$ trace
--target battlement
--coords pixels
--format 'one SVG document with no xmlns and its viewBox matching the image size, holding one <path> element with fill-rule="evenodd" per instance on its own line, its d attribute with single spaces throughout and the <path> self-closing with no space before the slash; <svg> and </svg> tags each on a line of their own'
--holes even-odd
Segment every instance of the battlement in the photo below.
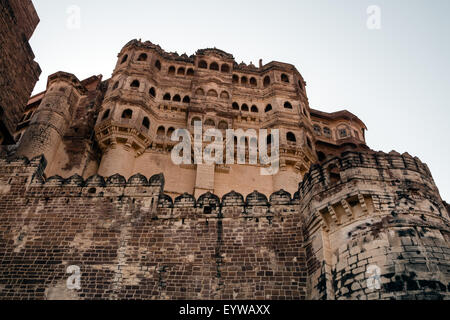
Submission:
<svg viewBox="0 0 450 320">
<path fill-rule="evenodd" d="M 341 157 L 336 157 L 328 160 L 321 165 L 317 164 L 313 165 L 300 184 L 299 191 L 300 200 L 302 198 L 315 187 L 319 190 L 325 190 L 337 184 L 344 183 L 354 179 L 369 180 L 381 180 L 391 183 L 403 180 L 407 180 L 411 182 L 424 183 L 430 188 L 437 191 L 432 175 L 427 165 L 421 162 L 419 158 L 413 157 L 406 152 L 402 155 L 394 151 L 387 153 L 370 151 L 365 153 L 348 151 L 343 153 Z"/>
</svg>

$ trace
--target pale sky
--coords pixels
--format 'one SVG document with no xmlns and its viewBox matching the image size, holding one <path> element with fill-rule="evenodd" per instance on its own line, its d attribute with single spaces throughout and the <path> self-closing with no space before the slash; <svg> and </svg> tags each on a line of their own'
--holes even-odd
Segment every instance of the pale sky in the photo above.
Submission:
<svg viewBox="0 0 450 320">
<path fill-rule="evenodd" d="M 449 129 L 450 111 L 448 97 L 450 90 L 450 0 L 339 0 L 280 0 L 174 1 L 132 0 L 122 1 L 100 0 L 33 0 L 41 21 L 31 40 L 31 45 L 43 72 L 34 92 L 44 91 L 48 75 L 58 71 L 72 72 L 81 80 L 92 75 L 102 74 L 105 79 L 109 78 L 116 62 L 118 52 L 131 39 L 149 40 L 166 50 L 191 55 L 199 48 L 216 47 L 234 55 L 237 62 L 253 63 L 257 65 L 260 58 L 266 63 L 274 60 L 294 64 L 307 82 L 307 90 L 311 107 L 329 112 L 347 109 L 361 118 L 368 125 L 367 142 L 373 150 L 407 152 L 428 164 L 444 200 L 450 201 L 450 171 L 448 167 L 450 156 Z M 371 4 L 381 8 L 381 30 L 369 30 L 367 9 Z M 80 9 L 80 28 L 68 28 L 68 21 L 75 25 L 66 10 L 73 4 Z"/>
</svg>

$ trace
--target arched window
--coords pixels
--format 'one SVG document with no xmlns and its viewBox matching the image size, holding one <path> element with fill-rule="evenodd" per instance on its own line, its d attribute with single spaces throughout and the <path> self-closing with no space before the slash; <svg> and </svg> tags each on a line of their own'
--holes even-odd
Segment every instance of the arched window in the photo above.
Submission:
<svg viewBox="0 0 450 320">
<path fill-rule="evenodd" d="M 170 93 L 166 93 L 163 98 L 163 100 L 168 101 L 172 100 L 171 99 L 171 97 Z"/>
<path fill-rule="evenodd" d="M 165 136 L 165 128 L 164 126 L 160 126 L 157 131 L 157 136 L 160 137 L 160 138 Z"/>
<path fill-rule="evenodd" d="M 222 64 L 221 68 L 221 72 L 225 73 L 229 73 L 230 72 L 230 68 L 228 64 Z"/>
<path fill-rule="evenodd" d="M 178 94 L 174 96 L 173 99 L 174 102 L 181 102 L 181 99 L 180 94 L 179 96 Z"/>
<path fill-rule="evenodd" d="M 209 119 L 205 121 L 205 126 L 215 127 L 215 122 L 211 119 Z"/>
<path fill-rule="evenodd" d="M 140 86 L 140 82 L 138 80 L 134 80 L 131 84 L 130 86 L 133 88 L 139 88 Z"/>
<path fill-rule="evenodd" d="M 170 140 L 172 136 L 175 131 L 175 128 L 171 127 L 167 132 L 167 136 Z"/>
<path fill-rule="evenodd" d="M 140 54 L 137 60 L 138 61 L 147 61 L 148 56 L 146 55 L 148 54 L 143 53 L 141 54 Z"/>
<path fill-rule="evenodd" d="M 168 74 L 170 75 L 174 75 L 176 71 L 176 68 L 174 66 L 170 66 L 168 70 Z"/>
<path fill-rule="evenodd" d="M 219 65 L 215 62 L 213 62 L 210 66 L 210 70 L 219 71 Z"/>
<path fill-rule="evenodd" d="M 132 119 L 133 111 L 130 109 L 125 109 L 127 110 L 123 111 L 122 115 L 122 119 Z"/>
<path fill-rule="evenodd" d="M 186 76 L 194 76 L 194 70 L 191 68 L 188 69 L 186 74 L 188 75 Z"/>
<path fill-rule="evenodd" d="M 200 62 L 199 60 L 198 67 L 202 69 L 207 69 L 208 67 L 208 65 L 206 61 L 205 60 L 201 60 Z"/>
<path fill-rule="evenodd" d="M 330 137 L 331 137 L 331 129 L 327 127 L 324 127 L 323 131 L 325 136 Z"/>
<path fill-rule="evenodd" d="M 257 107 L 258 106 L 253 105 L 251 108 L 251 112 L 254 113 L 258 113 L 259 111 Z"/>
<path fill-rule="evenodd" d="M 241 108 L 242 111 L 245 112 L 249 112 L 249 108 L 247 104 L 243 104 Z"/>
<path fill-rule="evenodd" d="M 241 78 L 241 84 L 243 85 L 247 85 L 248 81 L 248 78 L 244 76 Z"/>
<path fill-rule="evenodd" d="M 155 66 L 160 72 L 162 67 L 161 64 L 161 63 L 158 59 L 155 63 Z"/>
<path fill-rule="evenodd" d="M 107 109 L 104 113 L 102 119 L 102 121 L 107 119 L 109 117 L 110 113 L 110 109 Z"/>
<path fill-rule="evenodd" d="M 151 89 L 150 87 L 149 93 L 151 96 L 156 97 L 156 92 L 154 87 L 152 87 Z"/>
<path fill-rule="evenodd" d="M 121 63 L 122 64 L 126 62 L 128 58 L 128 55 L 125 55 L 122 60 Z"/>
<path fill-rule="evenodd" d="M 229 99 L 230 97 L 228 93 L 229 92 L 223 91 L 222 90 L 220 97 L 223 99 Z"/>
<path fill-rule="evenodd" d="M 272 104 L 268 104 L 265 109 L 265 111 L 266 113 L 272 110 L 273 109 L 271 105 Z"/>
<path fill-rule="evenodd" d="M 290 132 L 288 132 L 287 135 L 287 141 L 290 142 L 294 142 L 295 144 L 296 140 L 296 137 L 294 133 Z"/>
<path fill-rule="evenodd" d="M 340 127 L 338 130 L 339 135 L 341 139 L 344 138 L 348 137 L 349 135 L 349 133 L 346 127 Z"/>
<path fill-rule="evenodd" d="M 234 110 L 240 110 L 239 104 L 235 102 L 232 104 L 233 111 Z"/>
<path fill-rule="evenodd" d="M 318 125 L 314 125 L 314 131 L 316 135 L 320 136 L 322 133 L 321 127 Z"/>
<path fill-rule="evenodd" d="M 190 103 L 190 97 L 189 96 L 185 96 L 183 99 L 183 103 Z"/>
<path fill-rule="evenodd" d="M 118 88 L 119 84 L 118 80 L 117 83 L 116 81 L 112 89 L 112 90 L 116 90 Z"/>
<path fill-rule="evenodd" d="M 250 80 L 250 85 L 253 87 L 257 87 L 257 82 L 256 78 L 252 77 Z"/>
<path fill-rule="evenodd" d="M 228 123 L 225 121 L 220 121 L 218 127 L 221 130 L 227 130 L 228 128 Z"/>
<path fill-rule="evenodd" d="M 281 77 L 281 81 L 287 83 L 289 83 L 289 78 L 286 74 L 282 74 Z"/>
<path fill-rule="evenodd" d="M 145 128 L 149 129 L 150 127 L 150 122 L 148 117 L 144 117 L 142 124 Z"/>
<path fill-rule="evenodd" d="M 195 93 L 197 94 L 195 95 L 204 96 L 205 95 L 204 90 L 202 88 L 198 88 Z"/>
<path fill-rule="evenodd" d="M 233 83 L 239 83 L 239 77 L 237 75 L 233 75 L 232 80 Z"/>
<path fill-rule="evenodd" d="M 215 97 L 217 98 L 218 97 L 218 93 L 214 90 L 212 89 L 208 91 L 207 95 L 210 97 Z"/>
<path fill-rule="evenodd" d="M 292 105 L 290 104 L 292 103 L 286 102 L 285 101 L 284 108 L 287 109 L 293 109 Z"/>
<path fill-rule="evenodd" d="M 194 117 L 191 121 L 191 125 L 194 126 L 196 122 L 200 122 L 201 125 L 201 119 L 197 117 Z"/>
<path fill-rule="evenodd" d="M 178 75 L 184 75 L 185 73 L 185 68 L 181 67 L 180 67 L 177 72 Z"/>
<path fill-rule="evenodd" d="M 264 83 L 263 81 L 264 87 L 268 87 L 271 83 L 271 80 L 269 76 L 266 76 L 264 79 Z"/>
</svg>

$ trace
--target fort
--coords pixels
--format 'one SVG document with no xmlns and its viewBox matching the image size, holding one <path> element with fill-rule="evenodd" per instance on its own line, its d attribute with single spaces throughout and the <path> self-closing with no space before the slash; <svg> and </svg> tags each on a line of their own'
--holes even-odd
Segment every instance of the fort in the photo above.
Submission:
<svg viewBox="0 0 450 320">
<path fill-rule="evenodd" d="M 370 149 L 365 142 L 365 124 L 348 110 L 328 113 L 310 108 L 304 78 L 293 65 L 275 61 L 257 66 L 236 63 L 232 55 L 216 48 L 202 49 L 190 56 L 167 52 L 149 41 L 132 40 L 121 49 L 111 78 L 104 80 L 100 74 L 80 81 L 75 75 L 60 71 L 48 77 L 47 90 L 30 98 L 28 103 L 2 104 L 2 145 L 0 151 L 0 299 L 184 299 L 188 300 L 279 299 L 293 300 L 312 299 L 450 299 L 450 225 L 449 206 L 442 200 L 428 166 L 407 153 L 379 152 Z M 260 175 L 263 164 L 173 164 L 170 154 L 177 143 L 170 138 L 177 129 L 186 129 L 195 141 L 195 122 L 201 122 L 205 129 L 228 130 L 279 130 L 279 171 L 273 175 Z M 69 266 L 80 267 L 80 289 L 67 288 Z M 232 146 L 249 158 L 251 141 L 243 135 Z M 14 65 L 2 59 L 2 66 L 14 77 Z M 20 56 L 34 66 L 30 52 L 15 52 Z M 20 79 L 10 83 L 16 91 L 21 88 Z M 2 100 L 10 97 L 2 85 Z M 2 11 L 2 20 L 10 17 L 12 13 Z M 25 80 L 33 83 L 34 75 Z"/>
</svg>

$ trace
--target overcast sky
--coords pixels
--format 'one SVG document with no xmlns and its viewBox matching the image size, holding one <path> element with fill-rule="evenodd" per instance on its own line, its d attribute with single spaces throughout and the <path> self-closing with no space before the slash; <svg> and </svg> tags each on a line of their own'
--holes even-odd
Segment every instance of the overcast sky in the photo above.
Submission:
<svg viewBox="0 0 450 320">
<path fill-rule="evenodd" d="M 448 95 L 450 91 L 450 0 L 400 0 L 307 0 L 280 0 L 174 1 L 132 0 L 122 1 L 100 0 L 33 0 L 41 21 L 30 42 L 43 72 L 34 92 L 44 91 L 48 75 L 58 71 L 74 73 L 80 80 L 99 73 L 108 79 L 115 65 L 118 52 L 131 39 L 149 40 L 167 50 L 190 55 L 200 48 L 217 47 L 234 55 L 237 62 L 253 63 L 257 65 L 260 58 L 266 63 L 275 60 L 294 64 L 306 80 L 311 107 L 329 112 L 346 109 L 360 117 L 368 125 L 367 142 L 374 150 L 408 152 L 429 165 L 444 200 L 450 201 L 450 155 L 449 128 L 450 112 Z M 377 26 L 376 12 L 366 13 L 370 5 L 377 5 L 381 11 L 380 29 L 368 29 L 368 22 L 372 28 Z M 76 23 L 76 10 L 69 9 L 74 5 L 80 9 L 80 24 Z"/>
</svg>

